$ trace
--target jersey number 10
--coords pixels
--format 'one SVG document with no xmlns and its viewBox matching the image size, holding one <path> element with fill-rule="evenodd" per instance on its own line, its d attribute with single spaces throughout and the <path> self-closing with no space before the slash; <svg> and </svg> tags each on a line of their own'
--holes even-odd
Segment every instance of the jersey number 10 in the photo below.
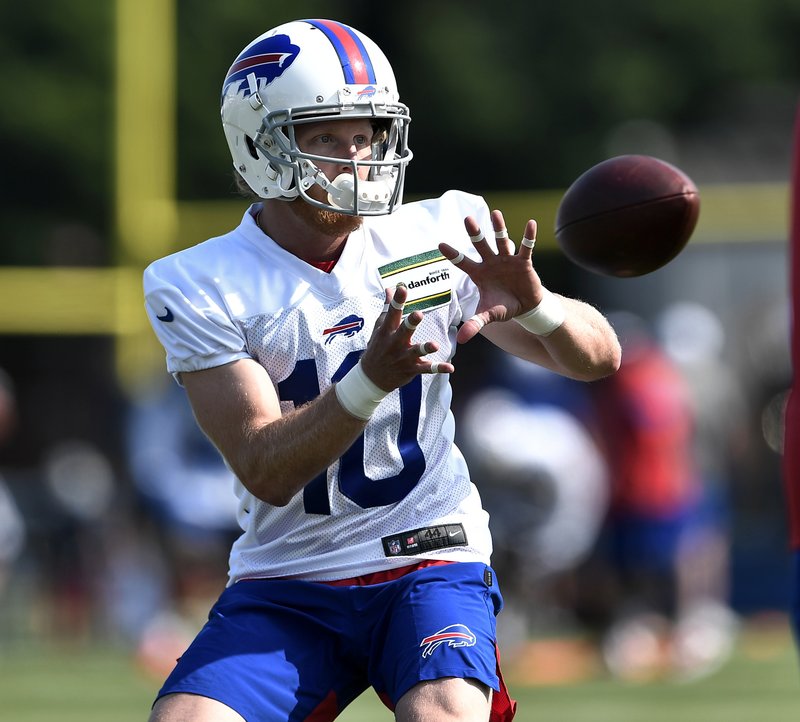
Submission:
<svg viewBox="0 0 800 722">
<path fill-rule="evenodd" d="M 338 489 L 343 495 L 362 508 L 368 508 L 393 504 L 404 498 L 419 481 L 426 467 L 424 456 L 417 439 L 422 397 L 422 380 L 418 375 L 409 383 L 399 389 L 401 420 L 397 441 L 397 446 L 404 467 L 396 476 L 375 480 L 368 478 L 364 466 L 364 433 L 360 436 L 341 457 L 338 474 Z M 295 406 L 299 406 L 318 396 L 320 391 L 316 361 L 312 359 L 300 360 L 290 375 L 277 385 L 281 400 L 293 402 Z M 306 485 L 303 491 L 304 508 L 307 513 L 331 515 L 326 469 Z M 350 351 L 330 381 L 336 383 L 357 363 L 363 351 Z"/>
</svg>

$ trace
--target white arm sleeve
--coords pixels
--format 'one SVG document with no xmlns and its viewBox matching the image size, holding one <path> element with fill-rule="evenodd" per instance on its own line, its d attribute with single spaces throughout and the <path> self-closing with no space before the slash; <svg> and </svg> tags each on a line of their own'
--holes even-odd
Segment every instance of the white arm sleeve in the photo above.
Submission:
<svg viewBox="0 0 800 722">
<path fill-rule="evenodd" d="M 231 317 L 224 300 L 212 279 L 203 277 L 191 277 L 169 257 L 151 265 L 144 273 L 144 288 L 146 309 L 155 333 L 166 350 L 167 368 L 174 376 L 182 372 L 208 369 L 250 356 L 246 348 L 245 338 L 240 328 Z"/>
</svg>

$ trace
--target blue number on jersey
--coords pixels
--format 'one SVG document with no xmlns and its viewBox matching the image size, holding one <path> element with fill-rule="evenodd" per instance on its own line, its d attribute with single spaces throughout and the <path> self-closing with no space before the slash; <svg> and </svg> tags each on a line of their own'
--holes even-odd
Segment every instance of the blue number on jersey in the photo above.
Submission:
<svg viewBox="0 0 800 722">
<path fill-rule="evenodd" d="M 409 383 L 399 389 L 401 412 L 401 421 L 397 444 L 404 467 L 397 475 L 376 481 L 367 476 L 364 467 L 364 435 L 362 434 L 342 456 L 340 462 L 338 485 L 340 492 L 362 508 L 382 506 L 398 502 L 408 494 L 419 481 L 426 468 L 424 456 L 417 440 L 417 435 L 422 397 L 422 380 L 418 375 Z M 277 385 L 281 400 L 290 400 L 297 406 L 306 403 L 320 394 L 316 362 L 312 359 L 298 361 L 291 375 Z M 306 513 L 331 514 L 327 485 L 327 471 L 321 473 L 305 486 L 303 493 L 304 507 Z M 331 379 L 333 383 L 338 382 L 358 361 L 363 351 L 351 351 Z"/>
</svg>

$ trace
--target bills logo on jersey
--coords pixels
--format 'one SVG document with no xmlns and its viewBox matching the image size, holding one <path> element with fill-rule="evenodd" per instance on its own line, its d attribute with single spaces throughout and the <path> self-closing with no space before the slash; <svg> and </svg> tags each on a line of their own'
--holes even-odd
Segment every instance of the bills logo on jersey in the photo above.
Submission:
<svg viewBox="0 0 800 722">
<path fill-rule="evenodd" d="M 473 646 L 476 644 L 476 637 L 469 628 L 462 624 L 454 624 L 444 628 L 433 634 L 424 638 L 421 642 L 419 646 L 423 648 L 422 657 L 427 659 L 440 645 L 445 644 L 453 648 Z"/>
<path fill-rule="evenodd" d="M 223 99 L 229 92 L 243 93 L 245 97 L 249 96 L 251 91 L 246 79 L 250 73 L 254 73 L 258 81 L 258 87 L 262 88 L 281 76 L 292 64 L 300 52 L 300 47 L 291 43 L 288 35 L 276 35 L 262 40 L 246 48 L 236 59 L 230 68 L 224 81 L 222 95 Z"/>
<path fill-rule="evenodd" d="M 362 330 L 364 326 L 364 319 L 356 315 L 349 315 L 342 319 L 335 325 L 329 328 L 323 330 L 323 337 L 325 337 L 325 344 L 328 344 L 337 336 L 351 337 Z"/>
</svg>

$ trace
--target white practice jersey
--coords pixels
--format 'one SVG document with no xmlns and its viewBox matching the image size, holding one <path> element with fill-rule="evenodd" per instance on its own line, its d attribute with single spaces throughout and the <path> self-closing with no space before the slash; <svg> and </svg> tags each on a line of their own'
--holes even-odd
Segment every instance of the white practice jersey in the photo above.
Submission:
<svg viewBox="0 0 800 722">
<path fill-rule="evenodd" d="M 464 216 L 473 215 L 492 240 L 489 210 L 481 198 L 452 190 L 439 199 L 404 205 L 392 215 L 365 218 L 363 227 L 352 234 L 331 273 L 325 273 L 282 249 L 257 227 L 250 207 L 235 230 L 155 262 L 144 272 L 146 307 L 154 329 L 166 350 L 168 370 L 175 375 L 214 367 L 240 359 L 253 359 L 264 367 L 275 386 L 285 413 L 317 396 L 353 367 L 365 348 L 385 300 L 384 289 L 403 281 L 410 290 L 405 312 L 420 308 L 426 314 L 414 337 L 438 342 L 440 351 L 427 357 L 434 361 L 449 361 L 456 351 L 456 327 L 475 313 L 479 295 L 472 281 L 438 252 L 437 245 L 443 241 L 477 258 L 463 225 Z M 451 390 L 448 374 L 424 374 L 384 398 L 360 437 L 326 472 L 311 481 L 285 507 L 275 507 L 254 497 L 238 481 L 239 521 L 244 532 L 231 549 L 229 584 L 243 578 L 288 577 L 330 581 L 410 564 L 422 558 L 488 562 L 492 550 L 487 517 L 454 439 L 454 420 L 450 410 Z"/>
</svg>

